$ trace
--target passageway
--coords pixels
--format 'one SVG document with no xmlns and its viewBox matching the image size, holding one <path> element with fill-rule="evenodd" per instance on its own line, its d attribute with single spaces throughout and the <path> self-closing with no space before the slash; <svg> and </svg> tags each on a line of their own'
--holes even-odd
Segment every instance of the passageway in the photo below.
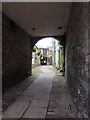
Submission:
<svg viewBox="0 0 90 120">
<path fill-rule="evenodd" d="M 2 19 L 2 59 L 0 63 L 2 64 L 2 84 L 3 100 L 2 98 L 3 104 L 3 117 L 10 118 L 46 118 L 57 118 L 55 117 L 64 118 L 77 118 L 75 117 L 84 118 L 88 118 L 88 113 L 90 113 L 90 109 L 88 109 L 88 97 L 89 93 L 88 88 L 88 78 L 90 78 L 89 70 L 90 64 L 89 57 L 90 59 L 90 47 L 88 47 L 90 43 L 90 34 L 89 36 L 90 30 L 90 4 L 87 2 L 38 2 L 2 2 L 2 12 L 0 12 Z M 40 40 L 47 37 L 51 37 L 56 39 L 60 44 L 58 45 L 56 43 L 53 57 L 58 61 L 57 63 L 54 61 L 58 68 L 58 71 L 52 67 L 46 66 L 38 67 L 38 72 L 32 75 L 32 53 L 34 45 Z M 65 78 L 60 76 L 61 71 L 60 66 L 64 72 Z M 60 54 L 58 55 L 55 51 L 56 47 Z M 62 66 L 61 64 L 60 59 L 64 59 Z M 59 58 L 58 60 L 54 55 L 56 54 Z M 62 58 L 59 57 L 63 53 L 64 53 Z M 59 45 L 64 48 L 59 49 Z M 46 62 L 45 60 L 42 61 Z"/>
<path fill-rule="evenodd" d="M 67 90 L 65 83 L 65 81 L 64 77 L 60 77 L 60 76 L 57 70 L 56 70 L 51 66 L 42 66 L 37 68 L 41 70 L 41 71 L 38 77 L 34 80 L 32 84 L 25 89 L 22 93 L 20 97 L 19 97 L 14 101 L 4 110 L 3 114 L 3 118 L 46 118 L 74 118 L 78 117 L 76 115 L 77 112 L 73 102 L 72 101 L 70 94 Z M 37 73 L 37 70 L 36 71 Z M 7 96 L 8 98 L 8 95 Z M 72 108 L 69 108 L 70 107 Z"/>
</svg>

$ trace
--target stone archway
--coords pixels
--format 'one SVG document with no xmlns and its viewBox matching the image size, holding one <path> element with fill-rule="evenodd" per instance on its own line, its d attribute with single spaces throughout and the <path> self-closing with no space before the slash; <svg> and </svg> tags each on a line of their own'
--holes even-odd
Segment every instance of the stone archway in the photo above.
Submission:
<svg viewBox="0 0 90 120">
<path fill-rule="evenodd" d="M 32 42 L 32 49 L 36 43 L 42 39 L 52 37 L 50 38 L 54 38 L 58 40 L 64 40 L 63 43 L 65 43 L 65 35 L 61 35 L 63 36 L 47 36 L 35 37 L 31 38 L 33 39 Z"/>
</svg>

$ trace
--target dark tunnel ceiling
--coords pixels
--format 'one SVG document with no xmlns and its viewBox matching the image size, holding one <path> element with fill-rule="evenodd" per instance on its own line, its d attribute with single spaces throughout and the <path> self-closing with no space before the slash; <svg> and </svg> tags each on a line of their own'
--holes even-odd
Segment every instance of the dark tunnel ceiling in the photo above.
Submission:
<svg viewBox="0 0 90 120">
<path fill-rule="evenodd" d="M 2 7 L 4 13 L 8 16 L 16 23 L 28 33 L 32 36 L 36 37 L 39 36 L 52 36 L 63 35 L 65 32 L 67 27 L 70 11 L 71 6 L 71 2 L 44 2 L 28 2 L 30 3 L 24 2 L 9 2 L 5 3 L 4 1 L 3 5 L 3 9 Z M 57 29 L 60 27 L 62 27 L 62 29 Z"/>
</svg>

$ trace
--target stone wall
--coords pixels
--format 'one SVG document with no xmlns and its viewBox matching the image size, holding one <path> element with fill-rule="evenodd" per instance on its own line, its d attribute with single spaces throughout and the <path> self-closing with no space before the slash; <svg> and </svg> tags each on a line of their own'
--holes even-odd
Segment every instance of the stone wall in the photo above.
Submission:
<svg viewBox="0 0 90 120">
<path fill-rule="evenodd" d="M 88 89 L 89 92 L 88 103 L 88 107 L 89 119 L 90 117 L 90 81 L 89 83 L 90 79 L 90 3 L 89 1 L 88 8 L 88 14 L 89 12 L 88 17 L 88 85 L 89 91 Z"/>
<path fill-rule="evenodd" d="M 88 3 L 82 3 L 84 2 L 79 3 L 79 2 L 77 3 L 72 3 L 72 5 L 70 17 L 67 30 L 66 37 L 66 57 L 67 55 L 66 62 L 66 71 L 67 83 L 70 89 L 72 96 L 73 99 L 76 105 L 79 112 L 79 114 L 78 112 L 79 117 L 86 118 L 88 117 Z"/>
<path fill-rule="evenodd" d="M 0 97 L 1 99 L 2 87 L 2 3 L 0 1 Z M 1 105 L 1 104 L 0 103 L 0 105 Z M 1 107 L 0 106 L 0 108 L 1 108 Z"/>
<path fill-rule="evenodd" d="M 31 46 L 31 37 L 22 29 L 17 25 L 3 13 L 2 16 L 2 27 L 3 25 L 2 30 L 2 72 L 3 76 L 2 74 L 3 79 L 2 77 L 3 88 L 3 92 L 7 90 L 11 87 L 17 84 L 23 80 L 31 74 L 31 66 L 32 56 L 31 51 L 32 53 Z"/>
</svg>

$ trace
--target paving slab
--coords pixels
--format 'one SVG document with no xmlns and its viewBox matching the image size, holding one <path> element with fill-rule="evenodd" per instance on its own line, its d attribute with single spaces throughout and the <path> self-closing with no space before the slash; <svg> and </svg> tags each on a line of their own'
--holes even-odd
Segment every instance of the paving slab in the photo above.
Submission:
<svg viewBox="0 0 90 120">
<path fill-rule="evenodd" d="M 46 94 L 43 93 L 42 94 L 38 94 L 34 96 L 34 99 L 39 100 L 48 100 L 48 102 L 50 97 L 50 93 L 48 94 L 44 93 Z"/>
<path fill-rule="evenodd" d="M 64 77 L 57 76 L 54 71 L 50 70 L 48 66 L 42 66 L 41 69 L 43 71 L 33 82 L 33 83 L 28 86 L 27 89 L 24 90 L 20 97 L 19 97 L 8 107 L 7 108 L 3 113 L 3 118 L 38 118 L 75 118 L 77 117 L 76 114 L 77 113 L 76 108 L 74 105 L 69 92 L 68 91 L 66 86 Z M 69 108 L 69 103 L 71 106 L 70 110 Z"/>
<path fill-rule="evenodd" d="M 64 108 L 60 108 L 56 109 L 53 109 L 53 112 L 47 112 L 48 116 L 47 118 L 75 118 L 75 116 L 72 110 Z"/>
<path fill-rule="evenodd" d="M 33 108 L 32 107 L 28 108 L 28 109 L 25 113 L 23 117 L 24 118 L 45 118 L 47 110 L 47 108 Z"/>
<path fill-rule="evenodd" d="M 27 89 L 33 82 L 42 72 L 40 69 L 39 65 L 38 67 L 33 68 L 34 72 L 35 70 L 35 74 L 31 75 L 33 76 L 30 76 L 23 81 L 19 84 L 13 87 L 8 91 L 5 92 L 2 96 L 2 107 L 3 111 L 9 106 L 20 96 L 21 96 L 21 95 L 25 89 Z"/>
<path fill-rule="evenodd" d="M 48 108 L 46 118 L 78 118 L 77 114 L 77 110 L 75 104 L 74 104 L 69 91 L 66 86 L 64 76 L 63 78 L 59 76 L 55 75 L 52 86 L 52 89 L 51 96 L 50 96 Z"/>
<path fill-rule="evenodd" d="M 16 99 L 17 100 L 13 102 L 3 113 L 3 118 L 20 118 L 24 116 L 24 118 L 45 118 L 46 113 L 48 105 L 51 92 L 52 87 L 52 83 L 54 76 L 55 73 L 52 71 L 47 68 L 49 67 L 43 67 L 44 69 L 43 73 L 40 74 L 39 77 L 36 78 L 30 86 L 28 86 L 26 90 L 24 90 L 20 97 Z"/>
<path fill-rule="evenodd" d="M 25 110 L 26 110 L 30 103 L 31 99 L 30 97 L 22 96 L 20 97 L 12 104 L 3 112 L 3 118 L 21 118 L 21 117 L 23 114 Z"/>
<path fill-rule="evenodd" d="M 32 101 L 30 105 L 30 107 L 41 108 L 47 108 L 48 104 L 48 100 L 36 100 L 36 99 Z"/>
</svg>

